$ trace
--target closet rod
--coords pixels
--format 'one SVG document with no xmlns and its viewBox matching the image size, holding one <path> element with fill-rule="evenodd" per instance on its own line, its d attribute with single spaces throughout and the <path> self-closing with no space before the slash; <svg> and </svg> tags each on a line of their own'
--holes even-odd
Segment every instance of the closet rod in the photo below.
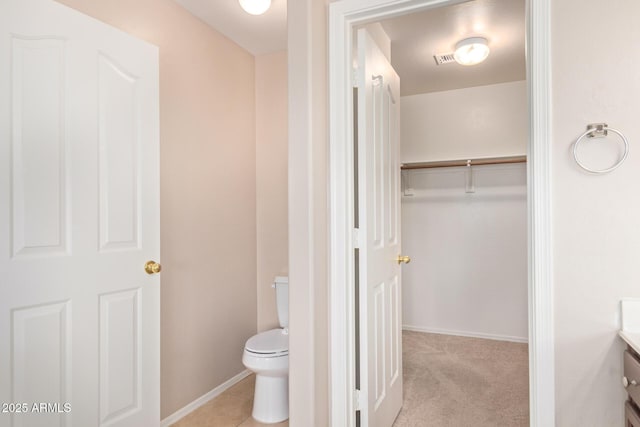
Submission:
<svg viewBox="0 0 640 427">
<path fill-rule="evenodd" d="M 499 164 L 520 163 L 526 163 L 527 159 L 526 155 L 522 155 L 520 156 L 511 156 L 475 159 L 459 160 L 434 161 L 430 162 L 422 162 L 406 163 L 401 165 L 402 170 L 450 167 L 457 167 L 471 165 L 471 166 Z"/>
</svg>

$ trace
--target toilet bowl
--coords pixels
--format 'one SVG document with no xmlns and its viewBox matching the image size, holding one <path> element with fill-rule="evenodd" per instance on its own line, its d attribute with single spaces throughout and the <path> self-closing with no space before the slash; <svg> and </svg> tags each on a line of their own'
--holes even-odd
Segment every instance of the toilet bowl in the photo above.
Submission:
<svg viewBox="0 0 640 427">
<path fill-rule="evenodd" d="M 253 418 L 262 423 L 276 423 L 288 419 L 288 374 L 289 370 L 288 335 L 285 329 L 275 329 L 256 335 L 248 340 L 243 355 L 243 365 L 256 374 L 253 409 L 252 414 Z"/>
<path fill-rule="evenodd" d="M 248 339 L 245 345 L 242 361 L 246 368 L 254 372 L 256 377 L 252 415 L 255 420 L 264 423 L 277 423 L 288 419 L 288 374 L 289 370 L 288 335 L 288 277 L 276 277 L 273 286 L 276 290 L 276 297 L 278 313 L 281 328 L 274 329 L 260 333 Z"/>
</svg>

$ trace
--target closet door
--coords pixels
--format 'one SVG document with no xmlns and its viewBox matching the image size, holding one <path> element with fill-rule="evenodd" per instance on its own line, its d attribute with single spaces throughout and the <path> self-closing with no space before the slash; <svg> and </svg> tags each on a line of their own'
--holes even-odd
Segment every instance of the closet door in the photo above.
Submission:
<svg viewBox="0 0 640 427">
<path fill-rule="evenodd" d="M 399 103 L 399 78 L 372 38 L 364 28 L 358 31 L 358 147 L 360 242 L 360 292 L 359 296 L 360 324 L 361 422 L 364 427 L 391 427 L 402 406 L 402 356 L 401 313 L 400 224 Z"/>
</svg>

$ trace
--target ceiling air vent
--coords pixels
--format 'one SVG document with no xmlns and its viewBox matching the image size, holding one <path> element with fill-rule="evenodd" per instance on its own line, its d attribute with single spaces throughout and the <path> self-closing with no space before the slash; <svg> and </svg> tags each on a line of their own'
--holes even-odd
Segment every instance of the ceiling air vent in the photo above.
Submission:
<svg viewBox="0 0 640 427">
<path fill-rule="evenodd" d="M 452 53 L 449 53 L 445 54 L 438 54 L 434 55 L 434 58 L 437 65 L 441 65 L 450 63 L 455 62 L 454 54 Z"/>
</svg>

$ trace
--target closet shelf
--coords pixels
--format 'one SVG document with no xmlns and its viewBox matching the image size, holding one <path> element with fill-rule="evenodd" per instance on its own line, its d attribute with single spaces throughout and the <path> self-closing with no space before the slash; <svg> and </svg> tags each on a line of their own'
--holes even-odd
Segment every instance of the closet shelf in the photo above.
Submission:
<svg viewBox="0 0 640 427">
<path fill-rule="evenodd" d="M 427 162 L 419 162 L 405 163 L 400 166 L 402 170 L 422 169 L 448 167 L 472 166 L 485 165 L 501 164 L 518 163 L 526 163 L 527 159 L 526 155 L 522 155 L 520 156 L 510 156 L 474 159 L 456 160 L 435 161 Z"/>
</svg>

